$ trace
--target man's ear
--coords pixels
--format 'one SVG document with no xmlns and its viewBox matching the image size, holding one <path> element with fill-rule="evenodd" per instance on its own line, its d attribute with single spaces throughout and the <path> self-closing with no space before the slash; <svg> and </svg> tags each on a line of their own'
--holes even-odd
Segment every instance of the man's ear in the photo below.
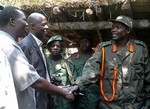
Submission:
<svg viewBox="0 0 150 109">
<path fill-rule="evenodd" d="M 130 29 L 126 29 L 126 30 L 128 34 L 132 31 Z"/>
<path fill-rule="evenodd" d="M 31 23 L 29 25 L 30 28 L 34 29 L 35 24 Z"/>
<path fill-rule="evenodd" d="M 10 19 L 10 24 L 13 25 L 14 25 L 14 21 L 11 17 Z"/>
</svg>

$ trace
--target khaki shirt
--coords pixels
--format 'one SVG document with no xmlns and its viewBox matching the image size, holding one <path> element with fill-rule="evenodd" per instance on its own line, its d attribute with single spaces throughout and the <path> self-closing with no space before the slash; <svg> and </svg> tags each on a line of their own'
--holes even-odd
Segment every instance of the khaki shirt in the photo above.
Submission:
<svg viewBox="0 0 150 109">
<path fill-rule="evenodd" d="M 87 85 L 92 82 L 92 83 L 98 80 L 99 78 L 100 71 L 102 62 L 101 59 L 102 55 L 101 54 L 101 47 L 103 46 L 105 49 L 105 69 L 103 80 L 102 78 L 103 84 L 103 89 L 107 98 L 110 98 L 112 95 L 112 83 L 114 76 L 113 71 L 115 67 L 117 68 L 116 87 L 116 91 L 114 100 L 111 102 L 107 102 L 104 100 L 102 95 L 100 94 L 101 101 L 100 106 L 100 108 L 109 109 L 138 109 L 143 105 L 145 105 L 150 106 L 150 99 L 147 97 L 150 97 L 150 61 L 148 53 L 148 49 L 144 43 L 136 40 L 130 40 L 130 43 L 132 43 L 134 47 L 134 51 L 132 52 L 129 51 L 129 46 L 128 46 L 121 52 L 117 51 L 113 53 L 113 41 L 106 42 L 102 42 L 99 46 L 98 50 L 97 51 L 87 62 L 83 69 L 83 75 L 76 80 L 76 82 L 79 86 L 80 89 L 84 88 Z"/>
<path fill-rule="evenodd" d="M 66 64 L 64 63 L 67 63 L 68 67 L 69 67 L 71 72 L 70 72 L 73 76 L 73 69 L 74 71 L 73 64 L 65 59 L 62 58 L 61 62 L 56 64 L 56 62 L 55 64 L 51 58 L 51 56 L 48 57 L 48 62 L 49 66 L 48 67 L 51 72 L 50 71 L 51 76 L 57 77 L 55 78 L 59 80 L 62 82 L 58 85 L 66 86 L 64 85 L 71 85 L 69 77 L 68 69 L 67 71 Z"/>
<path fill-rule="evenodd" d="M 73 76 L 75 80 L 80 76 L 82 75 L 83 68 L 86 62 L 92 55 L 94 51 L 92 51 L 90 52 L 92 53 L 85 57 L 80 51 L 71 55 L 70 59 L 73 63 L 75 67 L 75 71 Z"/>
</svg>

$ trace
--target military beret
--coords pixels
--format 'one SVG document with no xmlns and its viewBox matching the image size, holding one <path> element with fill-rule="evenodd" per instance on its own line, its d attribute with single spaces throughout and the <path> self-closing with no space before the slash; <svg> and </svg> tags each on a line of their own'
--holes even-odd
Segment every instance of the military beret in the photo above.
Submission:
<svg viewBox="0 0 150 109">
<path fill-rule="evenodd" d="M 63 41 L 62 36 L 60 35 L 56 35 L 52 36 L 47 42 L 47 45 L 54 41 Z"/>
</svg>

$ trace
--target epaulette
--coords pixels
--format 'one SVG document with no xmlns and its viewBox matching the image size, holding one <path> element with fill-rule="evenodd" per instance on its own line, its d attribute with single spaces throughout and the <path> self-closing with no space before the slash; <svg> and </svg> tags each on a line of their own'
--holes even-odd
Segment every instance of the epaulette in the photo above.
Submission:
<svg viewBox="0 0 150 109">
<path fill-rule="evenodd" d="M 104 47 L 108 46 L 112 44 L 112 41 L 107 41 L 105 42 L 101 42 L 99 45 L 100 49 L 102 47 Z"/>
<path fill-rule="evenodd" d="M 143 41 L 135 40 L 134 39 L 134 43 L 138 45 L 140 45 L 146 48 L 146 45 Z"/>
<path fill-rule="evenodd" d="M 65 59 L 65 63 L 66 62 L 73 64 L 73 61 L 69 59 Z"/>
</svg>

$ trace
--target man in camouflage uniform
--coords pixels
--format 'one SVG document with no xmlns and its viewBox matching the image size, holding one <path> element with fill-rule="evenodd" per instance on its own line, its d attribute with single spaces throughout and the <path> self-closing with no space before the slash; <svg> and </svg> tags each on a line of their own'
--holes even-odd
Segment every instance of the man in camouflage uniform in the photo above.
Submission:
<svg viewBox="0 0 150 109">
<path fill-rule="evenodd" d="M 61 53 L 63 52 L 63 40 L 61 36 L 59 35 L 55 35 L 53 36 L 49 39 L 47 43 L 48 49 L 50 51 L 50 55 L 48 57 L 49 70 L 51 71 L 49 75 L 47 75 L 47 80 L 50 76 L 51 80 L 51 82 L 56 85 L 61 87 L 73 84 L 73 80 L 72 80 L 73 78 L 71 73 L 73 72 L 73 64 L 62 57 Z M 54 109 L 73 109 L 73 101 L 71 102 L 68 101 L 63 99 L 63 98 L 58 96 L 54 96 Z"/>
<path fill-rule="evenodd" d="M 75 80 L 80 76 L 82 75 L 83 68 L 87 60 L 91 57 L 94 52 L 92 48 L 92 41 L 90 37 L 92 36 L 85 35 L 80 37 L 82 37 L 79 41 L 79 48 L 78 52 L 77 52 L 73 54 L 72 54 L 70 58 L 73 63 L 75 66 L 75 72 L 73 76 Z M 88 87 L 85 88 L 80 91 L 83 95 L 79 95 L 75 97 L 75 109 L 97 109 L 99 104 L 99 85 L 95 83 L 93 84 L 89 84 Z"/>
<path fill-rule="evenodd" d="M 141 41 L 131 39 L 130 34 L 130 33 L 132 29 L 132 19 L 126 16 L 118 16 L 115 20 L 111 20 L 113 24 L 112 27 L 111 31 L 112 35 L 112 40 L 107 42 L 104 42 L 100 43 L 98 48 L 94 55 L 88 60 L 84 67 L 83 71 L 83 75 L 76 80 L 76 85 L 75 85 L 70 88 L 72 92 L 77 90 L 78 89 L 82 89 L 92 82 L 93 83 L 99 79 L 100 83 L 100 109 L 141 109 L 143 105 L 145 109 L 149 109 L 150 107 L 150 61 L 148 51 L 146 44 Z"/>
</svg>

